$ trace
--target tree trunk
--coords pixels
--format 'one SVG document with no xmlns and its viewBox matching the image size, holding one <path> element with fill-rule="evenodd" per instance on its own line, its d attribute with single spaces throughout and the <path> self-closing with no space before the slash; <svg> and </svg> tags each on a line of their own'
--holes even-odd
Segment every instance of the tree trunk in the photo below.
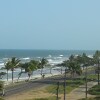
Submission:
<svg viewBox="0 0 100 100">
<path fill-rule="evenodd" d="M 62 73 L 62 65 L 61 67 L 61 75 Z"/>
<path fill-rule="evenodd" d="M 8 80 L 8 69 L 7 71 L 7 82 Z"/>
<path fill-rule="evenodd" d="M 20 76 L 21 78 L 21 73 L 18 77 L 17 81 L 18 83 Z"/>
<path fill-rule="evenodd" d="M 71 73 L 72 78 L 74 78 L 74 76 L 75 72 L 73 70 Z"/>
<path fill-rule="evenodd" d="M 51 69 L 52 71 L 52 67 L 50 67 L 50 74 L 52 74 Z"/>
<path fill-rule="evenodd" d="M 31 71 L 29 72 L 28 73 L 28 78 L 29 76 L 28 81 L 29 81 L 31 77 L 32 73 L 32 71 Z"/>
<path fill-rule="evenodd" d="M 71 77 L 74 78 L 74 72 L 72 70 L 71 75 Z"/>
<path fill-rule="evenodd" d="M 12 84 L 13 82 L 13 72 L 14 70 L 12 68 Z"/>
<path fill-rule="evenodd" d="M 29 72 L 28 74 L 28 78 L 29 76 L 28 81 L 30 80 L 30 76 L 31 76 Z"/>
<path fill-rule="evenodd" d="M 84 71 L 84 67 L 83 65 L 83 69 Z"/>
<path fill-rule="evenodd" d="M 22 69 L 21 67 L 21 72 L 19 74 L 17 81 L 17 83 L 22 74 Z"/>
<path fill-rule="evenodd" d="M 41 76 L 43 72 L 43 68 L 41 68 Z"/>
<path fill-rule="evenodd" d="M 74 77 L 74 72 L 73 74 L 73 79 Z"/>
</svg>

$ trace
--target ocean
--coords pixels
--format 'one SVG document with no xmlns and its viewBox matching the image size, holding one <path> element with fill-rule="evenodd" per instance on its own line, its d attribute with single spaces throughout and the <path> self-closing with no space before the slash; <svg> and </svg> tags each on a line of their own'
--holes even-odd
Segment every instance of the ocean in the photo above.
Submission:
<svg viewBox="0 0 100 100">
<path fill-rule="evenodd" d="M 79 55 L 80 54 L 85 53 L 89 56 L 91 56 L 96 52 L 93 50 L 17 50 L 13 49 L 15 50 L 11 49 L 1 49 L 0 52 L 0 68 L 4 67 L 4 63 L 10 58 L 12 57 L 16 57 L 20 59 L 22 62 L 26 62 L 31 60 L 32 59 L 38 59 L 38 60 L 44 57 L 45 58 L 49 61 L 50 65 L 53 66 L 56 64 L 61 63 L 65 60 L 69 59 L 68 58 L 71 54 L 75 55 Z M 35 77 L 40 75 L 40 71 L 42 69 L 40 69 L 36 71 L 34 71 L 33 76 L 33 77 L 37 78 Z M 18 74 L 20 71 L 19 67 L 18 69 L 15 69 L 14 74 L 15 72 L 14 77 L 16 80 L 18 76 Z M 50 73 L 49 69 L 51 68 L 46 67 L 45 69 L 44 67 L 44 72 L 42 73 L 46 74 L 49 74 Z M 21 77 L 21 79 L 25 79 L 26 78 L 27 80 L 28 75 L 27 77 L 27 72 L 25 75 L 24 73 Z M 60 74 L 61 73 L 57 70 L 52 70 L 52 73 Z M 11 80 L 11 71 L 9 71 L 9 80 Z M 6 74 L 5 76 L 0 80 L 6 80 Z M 0 70 L 0 72 L 6 72 L 6 70 Z M 57 68 L 56 65 L 54 69 Z"/>
<path fill-rule="evenodd" d="M 6 58 L 13 57 L 14 56 L 19 58 L 24 57 L 32 57 L 30 58 L 39 57 L 48 57 L 50 55 L 54 57 L 56 57 L 60 55 L 64 55 L 62 56 L 67 57 L 71 55 L 72 54 L 82 54 L 83 52 L 87 54 L 87 55 L 91 55 L 94 54 L 95 50 L 23 50 L 9 49 L 0 49 L 0 58 L 3 59 L 1 58 Z"/>
</svg>

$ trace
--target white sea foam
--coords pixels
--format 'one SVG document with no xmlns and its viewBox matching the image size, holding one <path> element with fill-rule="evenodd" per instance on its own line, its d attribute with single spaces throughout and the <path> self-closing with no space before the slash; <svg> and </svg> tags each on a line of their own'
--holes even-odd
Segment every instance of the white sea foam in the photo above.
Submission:
<svg viewBox="0 0 100 100">
<path fill-rule="evenodd" d="M 40 59 L 42 57 L 36 57 Z"/>
<path fill-rule="evenodd" d="M 0 69 L 4 67 L 4 63 L 0 63 Z"/>
<path fill-rule="evenodd" d="M 50 59 L 48 59 L 49 64 L 55 64 L 59 63 L 59 61 Z"/>
<path fill-rule="evenodd" d="M 58 56 L 63 57 L 63 55 L 60 55 Z"/>
<path fill-rule="evenodd" d="M 51 76 L 50 71 L 50 69 L 52 70 L 52 74 L 55 75 L 57 75 L 61 73 L 60 70 L 62 68 L 58 67 L 55 67 L 55 65 L 63 62 L 66 58 L 62 56 L 54 57 L 53 58 L 50 54 L 50 57 L 49 55 L 47 59 L 48 61 L 51 66 L 51 69 L 49 65 L 49 68 L 47 68 L 47 67 L 43 69 L 43 73 L 45 74 L 45 77 L 47 77 Z M 37 69 L 39 70 L 33 72 L 33 77 L 32 75 L 31 79 L 41 78 L 41 69 Z M 21 70 L 22 69 L 18 68 L 14 70 L 14 81 L 17 81 L 18 77 L 18 75 Z M 28 78 L 28 77 L 27 73 L 23 73 L 20 78 L 19 81 L 27 80 Z M 9 82 L 11 82 L 11 75 L 12 71 L 10 70 L 8 71 L 9 75 Z M 30 58 L 28 57 L 26 58 L 21 58 L 22 61 L 30 60 Z M 6 74 L 3 79 L 3 80 L 7 81 L 6 76 Z M 6 72 L 7 72 L 6 69 L 1 71 Z M 4 63 L 2 63 L 0 64 L 4 66 Z M 40 57 L 35 57 L 38 58 L 42 58 Z"/>
<path fill-rule="evenodd" d="M 53 56 L 49 55 L 47 56 L 51 58 Z"/>
<path fill-rule="evenodd" d="M 48 59 L 48 62 L 52 62 L 53 60 L 52 59 Z"/>
<path fill-rule="evenodd" d="M 88 55 L 89 58 L 93 58 L 93 55 Z"/>
<path fill-rule="evenodd" d="M 0 66 L 4 66 L 4 63 L 0 63 Z"/>
<path fill-rule="evenodd" d="M 29 60 L 31 58 L 27 57 L 25 58 L 21 58 L 24 60 Z"/>
<path fill-rule="evenodd" d="M 61 59 L 63 57 L 57 57 L 55 58 Z"/>
<path fill-rule="evenodd" d="M 8 60 L 10 58 L 3 58 L 3 60 Z"/>
</svg>

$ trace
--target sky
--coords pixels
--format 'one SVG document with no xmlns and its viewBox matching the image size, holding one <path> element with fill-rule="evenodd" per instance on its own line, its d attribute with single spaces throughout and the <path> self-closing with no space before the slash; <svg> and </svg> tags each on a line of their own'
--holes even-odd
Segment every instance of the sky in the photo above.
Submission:
<svg viewBox="0 0 100 100">
<path fill-rule="evenodd" d="M 100 48 L 100 0 L 0 0 L 0 49 L 43 49 L 70 50 L 99 50 Z"/>
</svg>

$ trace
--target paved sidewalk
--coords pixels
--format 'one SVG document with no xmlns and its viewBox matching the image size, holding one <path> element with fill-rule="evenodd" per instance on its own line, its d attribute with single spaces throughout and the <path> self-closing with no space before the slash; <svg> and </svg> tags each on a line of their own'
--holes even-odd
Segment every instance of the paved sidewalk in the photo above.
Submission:
<svg viewBox="0 0 100 100">
<path fill-rule="evenodd" d="M 77 100 L 83 98 L 85 98 L 85 85 L 82 85 L 78 88 L 74 89 L 71 93 L 66 95 L 66 100 Z M 90 81 L 92 82 L 89 82 L 87 83 L 88 89 L 92 87 L 98 83 L 96 82 Z M 93 97 L 93 96 L 88 94 L 87 96 L 89 97 Z"/>
</svg>

